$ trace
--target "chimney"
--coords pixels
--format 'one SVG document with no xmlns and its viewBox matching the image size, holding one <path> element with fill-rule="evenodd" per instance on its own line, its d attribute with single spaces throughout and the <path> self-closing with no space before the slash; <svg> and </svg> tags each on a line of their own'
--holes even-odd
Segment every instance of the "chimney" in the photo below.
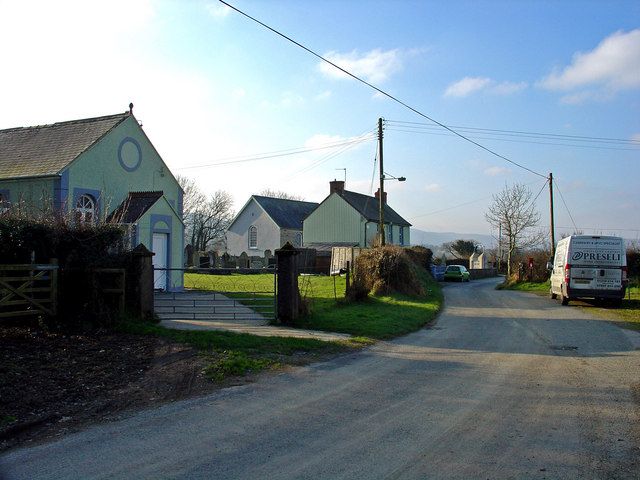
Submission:
<svg viewBox="0 0 640 480">
<path fill-rule="evenodd" d="M 330 182 L 330 195 L 334 193 L 334 192 L 340 194 L 338 195 L 342 195 L 344 192 L 345 183 L 346 182 L 342 181 L 335 180 Z"/>
<path fill-rule="evenodd" d="M 387 204 L 387 192 L 385 191 L 383 195 L 383 203 L 386 204 Z M 380 194 L 380 188 L 378 188 L 378 189 L 375 193 L 375 198 L 379 200 Z"/>
</svg>

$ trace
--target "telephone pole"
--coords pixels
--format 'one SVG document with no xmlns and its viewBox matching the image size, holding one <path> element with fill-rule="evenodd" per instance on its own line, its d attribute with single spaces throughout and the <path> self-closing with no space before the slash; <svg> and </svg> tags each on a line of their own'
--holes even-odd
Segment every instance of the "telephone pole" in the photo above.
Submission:
<svg viewBox="0 0 640 480">
<path fill-rule="evenodd" d="M 551 248 L 551 257 L 553 258 L 555 254 L 555 243 L 554 220 L 554 210 L 553 187 L 553 177 L 552 173 L 549 173 L 548 181 L 549 181 L 550 205 L 550 226 Z"/>
<path fill-rule="evenodd" d="M 379 173 L 380 177 L 379 198 L 379 219 L 378 232 L 381 246 L 385 245 L 384 216 L 384 180 L 383 157 L 383 118 L 378 118 L 378 130 L 379 152 Z"/>
</svg>

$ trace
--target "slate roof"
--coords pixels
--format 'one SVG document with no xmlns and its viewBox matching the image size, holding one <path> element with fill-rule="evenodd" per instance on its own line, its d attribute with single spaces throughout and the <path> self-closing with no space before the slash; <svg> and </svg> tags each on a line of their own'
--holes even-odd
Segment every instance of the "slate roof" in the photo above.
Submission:
<svg viewBox="0 0 640 480">
<path fill-rule="evenodd" d="M 94 144 L 113 128 L 131 115 L 127 112 L 114 115 L 55 123 L 48 125 L 15 128 L 0 130 L 0 179 L 6 179 L 26 177 L 36 177 L 57 175 L 70 163 Z"/>
<path fill-rule="evenodd" d="M 149 192 L 130 192 L 125 200 L 108 216 L 107 221 L 115 221 L 119 223 L 134 223 L 146 213 L 163 195 L 163 191 L 151 191 Z"/>
<path fill-rule="evenodd" d="M 368 220 L 377 222 L 379 219 L 379 200 L 374 197 L 345 190 L 339 195 L 343 198 L 364 217 Z M 388 204 L 384 204 L 383 210 L 385 223 L 392 223 L 396 225 L 410 226 L 412 225 L 391 208 Z"/>
<path fill-rule="evenodd" d="M 303 220 L 320 204 L 313 202 L 309 202 L 268 197 L 253 195 L 253 197 L 256 201 L 274 221 L 280 228 L 302 230 L 303 226 Z"/>
</svg>

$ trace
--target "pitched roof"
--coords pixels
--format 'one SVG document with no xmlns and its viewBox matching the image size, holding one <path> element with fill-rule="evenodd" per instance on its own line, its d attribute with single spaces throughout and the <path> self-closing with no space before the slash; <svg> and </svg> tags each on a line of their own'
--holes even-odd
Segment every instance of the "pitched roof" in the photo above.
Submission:
<svg viewBox="0 0 640 480">
<path fill-rule="evenodd" d="M 163 195 L 163 191 L 152 191 L 150 192 L 130 192 L 125 200 L 108 216 L 107 221 L 115 221 L 119 223 L 134 223 L 146 213 Z"/>
<path fill-rule="evenodd" d="M 22 127 L 0 130 L 0 179 L 27 177 L 48 176 L 55 175 L 122 121 L 130 116 L 129 112 L 114 115 L 56 123 L 47 125 L 28 127 Z"/>
<path fill-rule="evenodd" d="M 252 195 L 255 200 L 275 222 L 281 228 L 302 230 L 303 220 L 320 204 L 313 202 L 309 202 Z"/>
<path fill-rule="evenodd" d="M 339 195 L 343 198 L 364 217 L 370 221 L 379 221 L 379 201 L 377 198 L 362 194 L 345 190 Z M 397 225 L 410 226 L 412 225 L 392 209 L 389 205 L 385 203 L 383 209 L 385 223 L 392 223 Z"/>
</svg>

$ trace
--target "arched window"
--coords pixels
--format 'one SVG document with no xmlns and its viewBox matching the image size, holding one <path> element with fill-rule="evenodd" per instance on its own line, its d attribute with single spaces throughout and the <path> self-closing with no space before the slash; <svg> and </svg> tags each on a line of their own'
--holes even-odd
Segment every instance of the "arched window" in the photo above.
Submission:
<svg viewBox="0 0 640 480">
<path fill-rule="evenodd" d="M 257 228 L 255 225 L 251 225 L 249 229 L 248 234 L 248 247 L 252 249 L 257 249 L 258 242 L 257 233 Z"/>
<path fill-rule="evenodd" d="M 294 246 L 297 247 L 302 247 L 303 241 L 303 237 L 301 232 L 297 232 L 295 235 L 294 240 Z"/>
<path fill-rule="evenodd" d="M 93 223 L 96 218 L 96 202 L 93 196 L 88 194 L 84 194 L 79 196 L 76 202 L 75 209 L 76 218 L 78 222 L 83 223 Z"/>
</svg>

